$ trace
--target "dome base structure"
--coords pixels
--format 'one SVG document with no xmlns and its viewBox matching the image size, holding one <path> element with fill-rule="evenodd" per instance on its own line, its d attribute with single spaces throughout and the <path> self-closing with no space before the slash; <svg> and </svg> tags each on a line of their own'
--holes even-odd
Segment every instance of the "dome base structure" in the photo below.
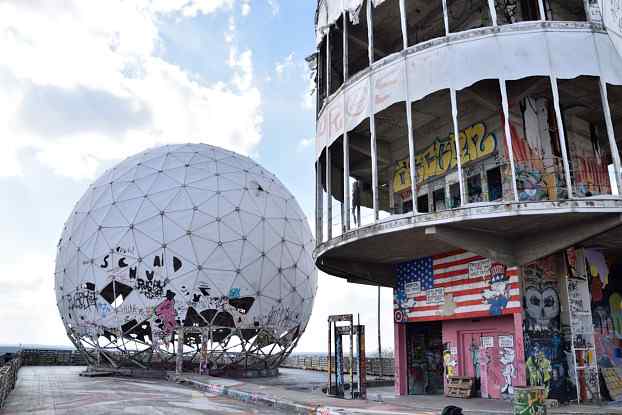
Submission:
<svg viewBox="0 0 622 415">
<path fill-rule="evenodd" d="M 260 376 L 275 373 L 279 365 L 295 347 L 308 322 L 317 288 L 317 277 L 312 258 L 314 243 L 307 220 L 294 198 L 276 177 L 248 158 L 205 144 L 188 144 L 154 148 L 127 159 L 101 176 L 77 204 L 65 226 L 58 247 L 55 277 L 57 304 L 69 338 L 84 355 L 90 366 L 147 370 L 208 370 L 213 374 Z"/>
</svg>

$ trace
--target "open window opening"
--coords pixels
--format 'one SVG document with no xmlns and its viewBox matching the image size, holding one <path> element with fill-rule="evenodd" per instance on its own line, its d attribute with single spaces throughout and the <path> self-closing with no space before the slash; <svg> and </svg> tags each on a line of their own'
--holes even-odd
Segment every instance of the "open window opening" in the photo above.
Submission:
<svg viewBox="0 0 622 415">
<path fill-rule="evenodd" d="M 610 109 L 614 132 L 615 142 L 616 140 L 618 154 L 620 154 L 620 150 L 622 147 L 622 86 L 620 85 L 607 84 L 607 92 L 609 105 Z M 615 184 L 616 173 L 612 163 L 609 168 L 610 172 L 611 182 Z M 612 190 L 612 194 L 617 195 L 619 192 L 616 186 Z"/>
<path fill-rule="evenodd" d="M 547 20 L 558 21 L 586 21 L 587 18 L 584 1 L 582 0 L 543 0 L 544 2 L 546 16 Z"/>
<path fill-rule="evenodd" d="M 318 54 L 318 66 L 316 74 L 317 78 L 316 87 L 317 85 L 316 97 L 317 95 L 317 108 L 318 114 L 324 106 L 327 96 L 327 41 L 325 36 L 319 45 Z"/>
<path fill-rule="evenodd" d="M 401 17 L 399 5 L 399 0 L 387 0 L 373 8 L 374 57 L 374 61 L 380 60 L 387 56 L 400 51 L 403 49 L 403 42 L 401 24 Z"/>
<path fill-rule="evenodd" d="M 318 184 L 318 200 L 316 204 L 318 210 L 317 217 L 319 220 L 318 229 L 321 234 L 316 239 L 325 243 L 328 239 L 328 204 L 330 201 L 328 197 L 326 167 L 327 160 L 326 155 L 327 151 L 324 149 L 316 164 L 317 171 L 316 169 Z"/>
<path fill-rule="evenodd" d="M 492 26 L 492 21 L 489 7 L 488 0 L 447 0 L 447 9 L 449 24 L 449 32 L 454 33 L 482 27 Z"/>
<path fill-rule="evenodd" d="M 375 219 L 373 205 L 371 143 L 371 139 L 369 118 L 367 118 L 356 127 L 348 133 L 349 143 L 349 169 L 350 175 L 349 180 L 350 194 L 350 220 L 351 228 L 361 227 L 374 223 Z"/>
<path fill-rule="evenodd" d="M 568 197 L 565 175 L 561 153 L 558 129 L 552 94 L 550 78 L 536 76 L 507 82 L 507 87 L 510 116 L 510 128 L 519 201 L 563 200 Z"/>
<path fill-rule="evenodd" d="M 497 17 L 497 24 L 501 25 L 506 24 L 510 24 L 525 21 L 533 21 L 540 20 L 540 16 L 538 0 L 496 0 L 495 5 Z"/>
<path fill-rule="evenodd" d="M 363 70 L 369 66 L 368 36 L 367 13 L 367 9 L 364 1 L 359 11 L 348 13 L 349 18 L 346 23 L 348 25 L 347 29 L 348 45 L 348 78 Z"/>
<path fill-rule="evenodd" d="M 611 183 L 609 177 L 609 166 L 612 161 L 600 90 L 599 78 L 591 76 L 581 76 L 574 79 L 558 79 L 560 106 L 562 111 L 565 136 L 572 181 L 573 197 L 586 197 L 611 194 Z"/>
<path fill-rule="evenodd" d="M 330 214 L 331 220 L 331 235 L 333 238 L 342 234 L 345 222 L 343 206 L 343 195 L 344 183 L 343 176 L 344 172 L 343 165 L 343 137 L 340 137 L 332 143 L 329 148 L 330 162 L 331 170 L 330 200 L 331 210 Z"/>
<path fill-rule="evenodd" d="M 331 26 L 329 39 L 330 51 L 330 60 L 331 58 L 330 67 L 330 94 L 334 93 L 344 84 L 344 76 L 343 67 L 344 63 L 343 58 L 343 16 L 341 16 L 333 26 Z"/>
<path fill-rule="evenodd" d="M 445 36 L 446 33 L 442 0 L 421 0 L 415 1 L 411 0 L 406 2 L 406 18 L 408 41 L 408 46 L 410 46 L 433 39 Z"/>
<path fill-rule="evenodd" d="M 513 200 L 513 190 L 511 180 L 511 164 L 506 150 L 505 129 L 500 84 L 498 79 L 486 79 L 476 83 L 457 92 L 458 118 L 458 123 L 460 142 L 460 157 L 463 169 L 463 175 L 468 203 L 474 203 L 491 201 L 503 199 Z M 488 174 L 489 171 L 498 171 L 497 176 L 493 173 Z M 490 183 L 489 178 L 496 182 Z M 504 176 L 507 180 L 501 181 Z"/>
<path fill-rule="evenodd" d="M 406 115 L 406 105 L 401 101 L 375 114 L 378 173 L 380 212 L 380 217 L 404 214 L 412 211 L 412 198 L 408 134 Z"/>
<path fill-rule="evenodd" d="M 421 213 L 425 213 L 459 206 L 459 201 L 456 206 L 451 206 L 446 197 L 441 201 L 441 194 L 448 195 L 451 184 L 457 182 L 455 174 L 456 168 L 455 148 L 453 136 L 453 125 L 450 94 L 449 90 L 440 90 L 412 103 L 413 135 L 414 133 L 417 210 Z M 438 189 L 444 189 L 441 193 Z"/>
</svg>

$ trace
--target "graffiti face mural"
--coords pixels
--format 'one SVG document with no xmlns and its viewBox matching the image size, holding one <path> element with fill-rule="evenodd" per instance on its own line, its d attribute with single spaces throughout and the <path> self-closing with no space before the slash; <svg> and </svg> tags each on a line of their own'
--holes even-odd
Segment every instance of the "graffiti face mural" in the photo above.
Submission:
<svg viewBox="0 0 622 415">
<path fill-rule="evenodd" d="M 116 351 L 123 350 L 167 349 L 177 329 L 203 334 L 210 339 L 209 348 L 256 350 L 256 362 L 269 357 L 270 351 L 259 350 L 261 346 L 274 346 L 275 353 L 288 353 L 304 330 L 310 315 L 317 286 L 316 273 L 311 254 L 314 243 L 307 220 L 296 201 L 276 177 L 248 158 L 212 146 L 196 144 L 159 147 L 132 156 L 101 176 L 77 204 L 65 225 L 58 247 L 55 276 L 58 307 L 70 337 L 75 344 L 101 348 L 108 345 Z M 187 334 L 185 341 L 190 347 L 202 344 L 198 335 Z"/>
<path fill-rule="evenodd" d="M 573 394 L 567 376 L 568 368 L 561 328 L 559 284 L 563 269 L 562 256 L 555 255 L 525 266 L 523 270 L 524 290 L 523 302 L 524 306 L 524 328 L 527 377 L 529 385 L 545 387 L 545 396 L 562 401 L 567 399 Z"/>
</svg>

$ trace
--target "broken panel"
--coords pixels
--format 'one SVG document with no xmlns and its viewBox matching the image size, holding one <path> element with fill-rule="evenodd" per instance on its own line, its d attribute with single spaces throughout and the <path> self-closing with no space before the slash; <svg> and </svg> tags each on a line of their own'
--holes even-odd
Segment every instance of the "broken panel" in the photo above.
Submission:
<svg viewBox="0 0 622 415">
<path fill-rule="evenodd" d="M 560 141 L 551 85 L 550 77 L 535 76 L 507 82 L 507 88 L 510 117 L 510 129 L 515 167 L 516 181 L 519 201 L 563 200 L 568 198 L 564 167 L 560 145 Z"/>
<path fill-rule="evenodd" d="M 611 194 L 611 183 L 609 177 L 609 166 L 612 162 L 600 91 L 599 78 L 590 76 L 581 76 L 574 79 L 559 79 L 558 84 L 560 103 L 564 125 L 564 129 L 572 182 L 573 197 L 587 197 Z"/>
</svg>

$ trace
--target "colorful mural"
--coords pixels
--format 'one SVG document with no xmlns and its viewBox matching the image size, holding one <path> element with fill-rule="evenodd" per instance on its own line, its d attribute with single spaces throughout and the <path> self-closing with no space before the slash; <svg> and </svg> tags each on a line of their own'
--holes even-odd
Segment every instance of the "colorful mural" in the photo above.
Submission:
<svg viewBox="0 0 622 415">
<path fill-rule="evenodd" d="M 394 318 L 396 322 L 412 322 L 495 316 L 517 313 L 521 310 L 520 292 L 517 268 L 508 268 L 502 264 L 493 262 L 475 254 L 461 250 L 431 257 L 427 257 L 400 264 L 396 267 L 397 283 L 394 292 Z"/>
<path fill-rule="evenodd" d="M 415 154 L 416 176 L 418 185 L 433 177 L 444 175 L 457 166 L 457 159 L 455 149 L 455 142 L 454 133 L 449 136 L 436 140 L 429 146 Z M 461 131 L 460 132 L 461 161 L 463 165 L 492 155 L 498 151 L 497 139 L 494 133 L 488 131 L 485 122 L 479 122 Z M 394 191 L 398 193 L 410 190 L 411 184 L 409 158 L 397 162 L 397 167 L 394 173 Z"/>
<path fill-rule="evenodd" d="M 564 271 L 564 264 L 562 255 L 553 255 L 523 267 L 524 291 L 524 328 L 527 377 L 530 386 L 544 386 L 546 396 L 561 401 L 566 401 L 573 395 L 571 385 L 568 379 L 568 367 L 561 325 L 560 281 Z"/>
</svg>

